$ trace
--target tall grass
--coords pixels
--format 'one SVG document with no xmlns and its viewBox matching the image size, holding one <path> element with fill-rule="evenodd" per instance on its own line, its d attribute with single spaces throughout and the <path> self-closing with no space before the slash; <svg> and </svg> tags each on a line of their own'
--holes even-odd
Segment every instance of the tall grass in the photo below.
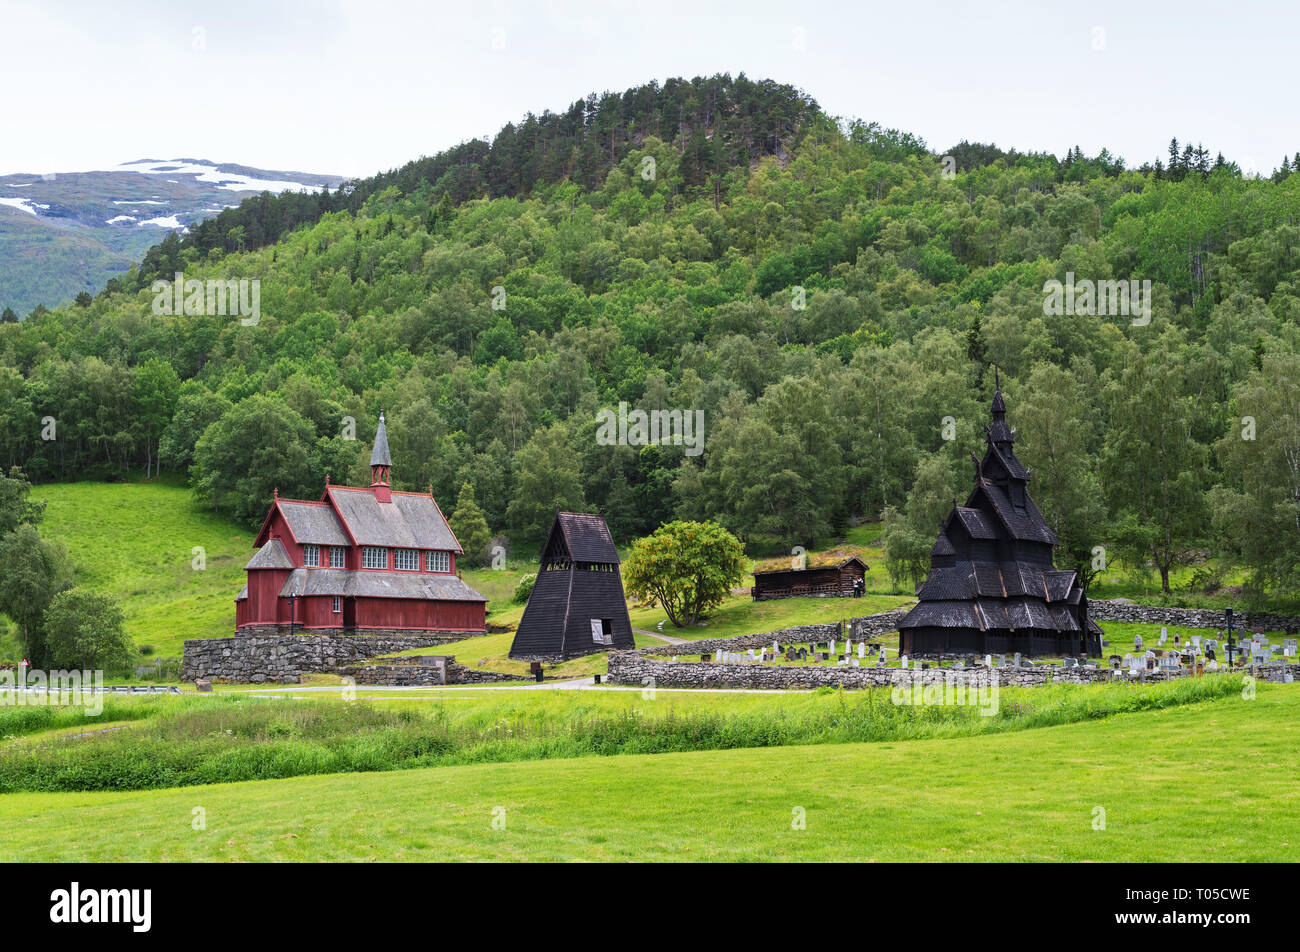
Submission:
<svg viewBox="0 0 1300 952">
<path fill-rule="evenodd" d="M 61 737 L 11 744 L 0 750 L 0 791 L 137 790 L 315 774 L 553 758 L 952 737 L 1028 729 L 1227 697 L 1240 691 L 1241 676 L 1226 674 L 1144 686 L 1122 684 L 1047 687 L 1002 691 L 997 715 L 985 716 L 972 706 L 905 706 L 892 704 L 888 690 L 853 692 L 831 691 L 795 708 L 756 707 L 743 710 L 663 708 L 662 701 L 618 711 L 576 711 L 562 704 L 523 709 L 509 700 L 463 712 L 450 707 L 388 709 L 368 704 L 315 701 L 290 703 L 239 698 L 146 711 L 141 723 L 127 730 L 73 738 Z"/>
</svg>

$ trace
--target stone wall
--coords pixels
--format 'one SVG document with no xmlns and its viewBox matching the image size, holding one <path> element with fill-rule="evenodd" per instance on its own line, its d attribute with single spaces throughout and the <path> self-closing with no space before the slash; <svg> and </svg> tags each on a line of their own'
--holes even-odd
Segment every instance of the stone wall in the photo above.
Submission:
<svg viewBox="0 0 1300 952">
<path fill-rule="evenodd" d="M 842 636 L 842 626 L 838 623 L 796 626 L 771 632 L 737 636 L 731 638 L 694 640 L 682 643 L 659 645 L 638 649 L 639 653 L 650 655 L 667 655 L 712 653 L 722 650 L 734 651 L 771 646 L 774 641 L 784 645 L 839 640 Z"/>
<path fill-rule="evenodd" d="M 899 623 L 911 608 L 899 608 L 863 617 L 852 618 L 849 623 L 850 635 L 853 641 L 871 640 L 892 632 L 896 631 Z"/>
<path fill-rule="evenodd" d="M 1138 605 L 1124 599 L 1104 600 L 1088 600 L 1089 615 L 1096 621 L 1115 621 L 1224 630 L 1227 624 L 1224 611 L 1215 609 L 1191 609 Z M 1267 631 L 1300 629 L 1300 618 L 1266 613 L 1234 612 L 1234 629 L 1240 631 L 1258 629 Z"/>
<path fill-rule="evenodd" d="M 352 678 L 358 685 L 403 686 L 436 686 L 526 680 L 521 676 L 470 668 L 454 662 L 454 656 L 447 656 L 444 681 L 443 667 L 409 662 L 405 659 L 395 659 L 394 663 L 369 665 L 351 666 L 341 669 L 339 674 Z"/>
<path fill-rule="evenodd" d="M 653 659 L 636 652 L 619 652 L 609 656 L 609 683 L 662 687 L 733 689 L 805 690 L 826 686 L 852 688 L 886 687 L 899 683 L 940 683 L 950 679 L 973 688 L 987 684 L 992 673 L 987 669 L 962 670 L 931 668 L 923 670 L 894 668 L 744 664 L 727 664 L 711 662 L 672 662 Z M 1064 668 L 1055 664 L 1022 668 L 996 668 L 999 687 L 1031 687 L 1051 683 L 1096 683 L 1114 680 L 1135 680 L 1146 683 L 1188 676 L 1184 672 L 1141 671 L 1137 679 L 1131 679 L 1126 672 L 1115 673 L 1107 668 Z M 1279 682 L 1300 677 L 1300 666 L 1277 663 L 1238 669 L 1262 680 Z"/>
<path fill-rule="evenodd" d="M 442 632 L 431 632 L 424 635 L 399 637 L 334 637 L 310 635 L 258 637 L 250 636 L 185 641 L 181 681 L 200 679 L 254 683 L 299 683 L 303 673 L 336 673 L 342 668 L 378 655 L 445 643 Z"/>
</svg>

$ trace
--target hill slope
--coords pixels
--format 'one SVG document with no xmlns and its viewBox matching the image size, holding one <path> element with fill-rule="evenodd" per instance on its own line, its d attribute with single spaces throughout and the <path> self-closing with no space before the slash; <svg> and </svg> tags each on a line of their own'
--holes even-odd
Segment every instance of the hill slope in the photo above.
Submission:
<svg viewBox="0 0 1300 952">
<path fill-rule="evenodd" d="M 996 363 L 1035 501 L 1061 541 L 1057 562 L 1097 574 L 1120 562 L 1152 573 L 1170 596 L 1186 566 L 1197 598 L 1223 587 L 1218 566 L 1242 568 L 1255 592 L 1291 599 L 1300 579 L 1300 537 L 1294 532 L 1300 423 L 1300 175 L 1247 179 L 1230 163 L 1127 169 L 1111 158 L 958 151 L 972 165 L 953 172 L 917 138 L 870 124 L 828 121 L 807 97 L 775 84 L 733 81 L 715 117 L 708 95 L 721 78 L 639 89 L 511 128 L 484 153 L 453 150 L 330 196 L 262 197 L 148 251 L 146 261 L 86 307 L 66 307 L 0 331 L 0 465 L 22 465 L 36 481 L 143 471 L 160 451 L 168 471 L 189 470 L 200 503 L 252 526 L 273 491 L 314 495 L 325 480 L 365 480 L 365 450 L 381 409 L 388 409 L 397 489 L 428 488 L 449 513 L 468 482 L 494 533 L 508 533 L 511 552 L 535 552 L 556 507 L 602 512 L 621 545 L 674 518 L 716 519 L 746 539 L 752 554 L 780 554 L 885 515 L 897 587 L 909 588 L 927 562 L 937 522 L 972 483 L 970 453 L 981 448 Z M 260 281 L 261 320 L 251 325 L 222 313 L 155 314 L 146 277 L 178 270 L 191 279 Z M 595 415 L 624 405 L 704 420 L 700 441 L 601 440 Z M 1149 322 L 1119 308 L 1052 308 L 1051 282 L 1148 281 Z M 44 418 L 58 419 L 58 441 L 40 438 Z M 1244 419 L 1260 421 L 1256 440 L 1239 438 Z"/>
<path fill-rule="evenodd" d="M 78 483 L 37 486 L 31 498 L 48 503 L 41 533 L 65 544 L 84 584 L 120 598 L 128 632 L 137 645 L 152 645 L 159 656 L 180 656 L 184 639 L 230 636 L 234 630 L 234 599 L 245 582 L 243 567 L 252 552 L 253 534 L 225 519 L 198 509 L 187 489 L 180 485 L 135 483 L 115 484 Z M 202 547 L 205 567 L 196 569 L 194 547 Z"/>
</svg>

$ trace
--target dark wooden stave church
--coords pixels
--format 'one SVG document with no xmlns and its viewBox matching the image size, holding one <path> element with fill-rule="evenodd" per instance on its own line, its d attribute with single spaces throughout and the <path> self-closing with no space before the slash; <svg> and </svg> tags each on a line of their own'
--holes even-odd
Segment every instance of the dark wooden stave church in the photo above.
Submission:
<svg viewBox="0 0 1300 952">
<path fill-rule="evenodd" d="M 992 423 L 986 430 L 987 449 L 982 460 L 975 459 L 976 482 L 964 506 L 955 506 L 943 524 L 931 554 L 931 570 L 917 593 L 919 602 L 900 622 L 900 653 L 911 655 L 1018 653 L 1025 655 L 1101 655 L 1101 629 L 1089 618 L 1086 599 L 1076 571 L 1055 569 L 1052 552 L 1057 540 L 1027 491 L 1030 474 L 1014 454 L 1015 433 L 1006 422 L 1006 409 L 999 385 L 992 400 Z"/>
<path fill-rule="evenodd" d="M 557 514 L 542 552 L 540 567 L 508 656 L 518 659 L 568 658 L 610 648 L 629 649 L 635 647 L 621 579 L 619 556 L 606 523 L 600 515 L 562 512 Z"/>
</svg>

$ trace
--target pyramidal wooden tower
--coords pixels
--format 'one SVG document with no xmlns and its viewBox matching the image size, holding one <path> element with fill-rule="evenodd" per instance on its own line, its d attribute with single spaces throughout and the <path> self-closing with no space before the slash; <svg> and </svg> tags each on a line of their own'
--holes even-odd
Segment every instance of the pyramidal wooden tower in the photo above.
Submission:
<svg viewBox="0 0 1300 952">
<path fill-rule="evenodd" d="M 542 552 L 540 568 L 510 651 L 510 657 L 518 659 L 568 658 L 610 648 L 632 649 L 634 642 L 621 579 L 619 557 L 607 525 L 600 515 L 558 512 Z"/>
<path fill-rule="evenodd" d="M 900 652 L 912 656 L 1007 653 L 1018 652 L 1024 655 L 1101 655 L 1101 629 L 1088 617 L 1087 602 L 1076 571 L 1055 569 L 1052 552 L 1057 539 L 1028 493 L 1030 474 L 1014 453 L 1015 434 L 1006 421 L 1006 409 L 999 385 L 994 392 L 983 460 L 975 459 L 975 484 L 964 506 L 955 506 L 943 524 L 931 554 L 931 569 L 917 593 L 919 603 L 900 621 Z"/>
</svg>

